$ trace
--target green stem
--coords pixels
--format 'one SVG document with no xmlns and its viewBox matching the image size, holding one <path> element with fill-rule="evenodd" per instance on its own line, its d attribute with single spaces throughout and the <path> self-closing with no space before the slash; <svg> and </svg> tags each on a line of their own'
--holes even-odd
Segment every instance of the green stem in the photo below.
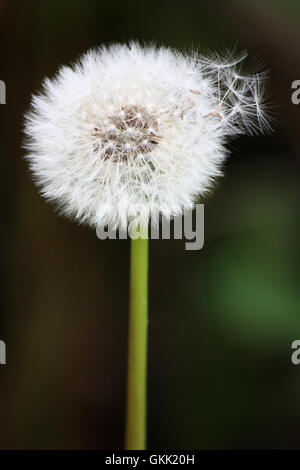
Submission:
<svg viewBox="0 0 300 470">
<path fill-rule="evenodd" d="M 147 326 L 148 320 L 147 316 L 148 312 L 148 238 L 140 238 L 131 241 L 131 263 L 130 286 L 130 308 L 129 331 L 128 368 L 127 400 L 126 441 L 125 449 L 129 450 L 144 450 L 146 447 L 146 387 L 147 365 Z"/>
</svg>

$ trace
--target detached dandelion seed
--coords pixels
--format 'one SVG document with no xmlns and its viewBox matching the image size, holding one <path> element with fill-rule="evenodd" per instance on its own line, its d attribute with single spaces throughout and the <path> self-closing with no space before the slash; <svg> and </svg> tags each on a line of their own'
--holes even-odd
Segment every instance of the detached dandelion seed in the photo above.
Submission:
<svg viewBox="0 0 300 470">
<path fill-rule="evenodd" d="M 35 180 L 45 198 L 55 203 L 62 214 L 95 228 L 106 225 L 127 229 L 128 214 L 138 208 L 140 229 L 146 239 L 149 218 L 160 214 L 169 219 L 193 207 L 197 198 L 204 195 L 211 189 L 214 182 L 222 173 L 222 165 L 227 154 L 226 147 L 227 138 L 244 133 L 252 134 L 268 128 L 269 122 L 265 112 L 264 83 L 266 74 L 258 73 L 248 76 L 242 74 L 241 66 L 247 54 L 204 57 L 197 54 L 187 56 L 171 49 L 152 46 L 142 47 L 135 42 L 128 45 L 115 45 L 89 51 L 73 67 L 62 67 L 52 80 L 46 79 L 41 93 L 33 97 L 30 111 L 26 116 L 25 126 L 27 158 Z M 127 448 L 145 448 L 145 404 L 147 297 L 147 240 L 134 240 L 132 245 L 131 296 L 127 437 Z"/>
</svg>

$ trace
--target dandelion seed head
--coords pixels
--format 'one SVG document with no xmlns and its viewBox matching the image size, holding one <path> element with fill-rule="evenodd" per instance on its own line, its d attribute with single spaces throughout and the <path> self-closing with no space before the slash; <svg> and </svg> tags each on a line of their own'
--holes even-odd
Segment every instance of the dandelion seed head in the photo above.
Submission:
<svg viewBox="0 0 300 470">
<path fill-rule="evenodd" d="M 265 74 L 260 72 L 249 76 L 242 73 L 241 66 L 246 54 L 204 57 L 196 54 L 188 56 L 167 48 L 143 47 L 136 43 L 115 46 L 88 51 L 73 67 L 62 67 L 54 78 L 45 80 L 42 92 L 33 96 L 31 109 L 26 116 L 27 157 L 36 182 L 47 199 L 55 202 L 61 212 L 93 227 L 110 223 L 125 229 L 129 212 L 138 207 L 140 222 L 146 224 L 150 216 L 159 213 L 168 218 L 181 214 L 184 209 L 193 207 L 198 197 L 205 195 L 222 172 L 222 165 L 227 154 L 226 147 L 227 137 L 261 131 L 269 126 L 265 108 L 264 88 Z"/>
</svg>

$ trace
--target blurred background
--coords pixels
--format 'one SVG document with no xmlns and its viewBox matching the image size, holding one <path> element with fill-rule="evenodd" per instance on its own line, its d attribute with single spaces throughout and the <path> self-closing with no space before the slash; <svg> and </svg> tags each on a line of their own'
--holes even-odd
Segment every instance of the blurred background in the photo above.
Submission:
<svg viewBox="0 0 300 470">
<path fill-rule="evenodd" d="M 273 134 L 251 138 L 243 137 L 229 144 L 232 153 L 226 165 L 225 176 L 205 204 L 205 247 L 199 251 L 184 251 L 184 241 L 151 241 L 149 352 L 149 421 L 148 448 L 156 449 L 300 449 L 300 368 L 291 364 L 291 342 L 300 338 L 299 241 L 300 106 L 291 103 L 291 82 L 300 78 L 300 4 L 298 0 L 212 0 L 208 2 L 191 1 L 91 0 L 0 0 L 0 77 L 7 85 L 7 104 L 0 106 L 0 145 L 2 169 L 1 245 L 3 270 L 0 321 L 0 338 L 7 344 L 7 365 L 0 366 L 0 449 L 122 449 L 124 428 L 127 350 L 129 241 L 99 241 L 92 230 L 73 224 L 57 216 L 54 211 L 39 195 L 31 180 L 22 149 L 23 114 L 28 107 L 31 93 L 40 87 L 43 77 L 52 75 L 61 64 L 70 63 L 89 47 L 127 39 L 151 40 L 181 49 L 220 50 L 237 45 L 238 49 L 246 48 L 251 56 L 257 55 L 271 69 L 270 94 L 275 108 L 276 118 Z"/>
</svg>

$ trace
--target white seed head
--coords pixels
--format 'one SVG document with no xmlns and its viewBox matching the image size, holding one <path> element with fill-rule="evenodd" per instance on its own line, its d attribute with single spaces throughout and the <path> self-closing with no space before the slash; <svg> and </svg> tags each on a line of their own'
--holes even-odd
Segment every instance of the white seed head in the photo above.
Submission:
<svg viewBox="0 0 300 470">
<path fill-rule="evenodd" d="M 128 220 L 128 214 L 138 207 L 140 223 L 146 224 L 151 215 L 160 213 L 168 218 L 178 215 L 185 209 L 192 208 L 198 196 L 204 195 L 211 187 L 215 178 L 221 175 L 221 166 L 226 155 L 225 145 L 227 137 L 247 132 L 252 133 L 266 127 L 268 123 L 264 110 L 264 95 L 262 86 L 265 78 L 262 73 L 245 77 L 240 74 L 240 66 L 245 54 L 235 59 L 229 54 L 223 59 L 217 56 L 207 58 L 194 54 L 189 57 L 168 48 L 144 47 L 132 42 L 130 45 L 116 45 L 87 52 L 73 67 L 62 67 L 53 80 L 45 79 L 42 93 L 33 96 L 31 110 L 26 116 L 25 132 L 27 137 L 28 160 L 35 179 L 45 197 L 57 204 L 61 212 L 93 227 L 108 224 L 125 228 Z"/>
</svg>

